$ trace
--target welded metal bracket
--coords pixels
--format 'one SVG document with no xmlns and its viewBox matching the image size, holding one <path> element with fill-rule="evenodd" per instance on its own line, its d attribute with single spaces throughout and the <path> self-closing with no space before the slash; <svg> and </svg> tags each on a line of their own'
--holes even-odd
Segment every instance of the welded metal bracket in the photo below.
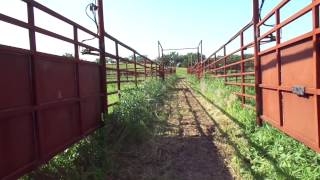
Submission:
<svg viewBox="0 0 320 180">
<path fill-rule="evenodd" d="M 305 96 L 305 87 L 301 86 L 293 86 L 292 88 L 292 92 L 297 95 L 300 96 Z"/>
</svg>

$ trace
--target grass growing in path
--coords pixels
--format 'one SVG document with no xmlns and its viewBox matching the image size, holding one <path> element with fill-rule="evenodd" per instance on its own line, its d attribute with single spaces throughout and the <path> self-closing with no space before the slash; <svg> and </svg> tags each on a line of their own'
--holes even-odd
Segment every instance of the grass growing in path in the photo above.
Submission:
<svg viewBox="0 0 320 180">
<path fill-rule="evenodd" d="M 123 91 L 119 105 L 115 107 L 112 113 L 105 120 L 105 126 L 79 142 L 55 157 L 47 164 L 37 170 L 22 178 L 23 179 L 109 179 L 117 176 L 117 172 L 119 165 L 116 159 L 133 144 L 138 144 L 151 137 L 158 131 L 158 124 L 162 123 L 164 118 L 162 118 L 160 110 L 167 96 L 168 91 L 173 87 L 177 79 L 174 75 L 164 81 L 152 79 L 147 81 L 139 87 L 126 90 Z"/>
<path fill-rule="evenodd" d="M 237 90 L 230 86 L 225 86 L 222 80 L 207 77 L 200 81 L 195 76 L 188 76 L 187 78 L 193 89 L 213 104 L 219 108 L 232 120 L 231 124 L 220 122 L 220 124 L 225 133 L 229 138 L 230 143 L 237 149 L 237 152 L 232 160 L 233 168 L 237 170 L 239 175 L 244 179 L 255 179 L 259 178 L 276 179 L 320 179 L 320 155 L 302 144 L 267 124 L 260 128 L 257 127 L 255 123 L 255 112 L 251 110 L 241 108 L 240 102 L 236 96 L 231 93 Z"/>
</svg>

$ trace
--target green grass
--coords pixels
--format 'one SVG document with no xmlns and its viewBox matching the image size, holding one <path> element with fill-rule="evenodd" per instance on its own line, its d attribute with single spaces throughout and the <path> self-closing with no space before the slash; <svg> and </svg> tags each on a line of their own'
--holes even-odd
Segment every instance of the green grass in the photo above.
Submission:
<svg viewBox="0 0 320 180">
<path fill-rule="evenodd" d="M 126 90 L 136 88 L 135 82 L 122 82 L 120 85 L 121 92 L 126 91 Z M 108 95 L 108 104 L 112 104 L 118 102 L 119 102 L 119 98 L 118 94 Z M 115 92 L 118 90 L 117 83 L 107 84 L 107 92 L 112 93 L 110 92 Z M 126 81 L 126 80 L 133 81 L 135 80 L 135 77 L 133 76 L 129 76 L 127 80 L 127 77 L 122 76 L 121 79 L 121 80 Z M 137 84 L 138 87 L 140 87 L 144 84 L 138 81 L 140 80 L 145 80 L 145 77 L 143 76 L 137 78 L 138 83 Z M 108 78 L 107 82 L 108 81 L 116 81 L 116 79 L 114 78 Z M 155 78 L 150 77 L 147 77 L 146 81 L 153 79 L 157 79 L 154 77 Z M 114 107 L 110 107 L 109 110 L 109 112 L 113 112 Z"/>
<path fill-rule="evenodd" d="M 187 68 L 176 68 L 176 75 L 181 78 L 182 78 L 187 76 Z"/>
<path fill-rule="evenodd" d="M 167 97 L 168 93 L 173 87 L 176 80 L 176 76 L 172 76 L 163 81 L 154 79 L 150 79 L 136 87 L 128 85 L 130 88 L 123 90 L 119 105 L 115 106 L 112 112 L 106 116 L 105 122 L 105 126 L 53 158 L 48 164 L 44 165 L 21 179 L 109 179 L 112 177 L 116 177 L 118 168 L 117 158 L 120 157 L 122 152 L 127 151 L 132 144 L 138 144 L 146 140 L 156 134 L 161 129 L 159 125 L 166 119 L 162 116 L 161 107 Z M 116 88 L 111 86 L 108 88 Z"/>
<path fill-rule="evenodd" d="M 217 106 L 231 118 L 233 123 L 230 127 L 234 127 L 234 129 L 225 129 L 225 133 L 229 142 L 237 150 L 235 156 L 232 160 L 232 165 L 243 179 L 320 179 L 320 154 L 318 154 L 304 145 L 267 124 L 265 124 L 260 128 L 255 125 L 255 111 L 241 108 L 241 104 L 237 97 L 232 94 L 232 92 L 240 90 L 236 87 L 230 86 L 225 86 L 223 80 L 211 78 L 207 76 L 200 82 L 195 76 L 187 76 L 188 81 L 196 91 Z M 223 130 L 224 124 L 220 124 Z M 251 93 L 254 90 L 250 89 Z"/>
</svg>

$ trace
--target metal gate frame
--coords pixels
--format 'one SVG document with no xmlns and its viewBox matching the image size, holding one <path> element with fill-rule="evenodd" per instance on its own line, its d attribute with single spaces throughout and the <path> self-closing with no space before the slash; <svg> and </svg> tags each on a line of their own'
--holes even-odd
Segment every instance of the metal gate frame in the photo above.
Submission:
<svg viewBox="0 0 320 180">
<path fill-rule="evenodd" d="M 256 43 L 256 78 L 257 100 L 257 117 L 259 125 L 263 121 L 269 123 L 298 140 L 320 153 L 320 130 L 319 107 L 319 92 L 320 84 L 319 73 L 320 69 L 319 60 L 319 10 L 320 0 L 314 0 L 308 5 L 282 22 L 280 21 L 281 9 L 288 4 L 291 0 L 284 0 L 279 4 L 260 21 L 258 15 L 258 5 L 256 1 L 255 6 L 254 20 L 256 27 Z M 281 29 L 309 12 L 312 12 L 312 20 L 313 28 L 311 32 L 299 36 L 285 42 L 281 42 Z M 260 50 L 261 41 L 274 33 L 276 34 L 276 45 L 261 52 Z M 275 18 L 276 26 L 265 33 L 260 35 L 260 27 L 268 20 L 273 17 Z M 307 68 L 307 72 L 302 69 Z"/>
<path fill-rule="evenodd" d="M 1 86 L 0 97 L 0 179 L 15 179 L 47 162 L 53 157 L 91 133 L 103 125 L 102 114 L 108 113 L 108 109 L 118 103 L 108 104 L 108 97 L 121 93 L 121 83 L 133 82 L 120 79 L 123 76 L 132 76 L 137 86 L 139 76 L 143 76 L 145 81 L 148 77 L 156 77 L 163 76 L 163 72 L 172 73 L 173 71 L 145 57 L 132 48 L 106 33 L 104 28 L 102 0 L 98 0 L 99 31 L 104 33 L 97 34 L 33 0 L 21 0 L 27 4 L 28 23 L 0 13 L 0 21 L 8 23 L 28 30 L 30 50 L 0 45 L 0 82 Z M 36 32 L 74 45 L 74 57 L 70 58 L 39 52 L 36 46 Z M 47 14 L 64 22 L 73 27 L 73 38 L 69 38 L 48 30 L 35 26 L 34 19 L 34 11 L 35 7 Z M 117 49 L 119 45 L 133 52 L 135 58 L 139 54 L 143 59 L 143 64 L 135 60 L 130 60 L 120 57 L 118 53 L 114 55 L 105 51 L 105 38 L 110 39 L 115 42 Z M 99 49 L 78 41 L 78 34 L 79 30 L 99 39 Z M 89 62 L 79 59 L 79 47 L 84 47 L 93 55 L 100 56 L 100 63 Z M 108 68 L 105 61 L 106 57 L 116 59 L 116 69 Z M 117 92 L 108 92 L 107 84 L 117 83 Z M 135 65 L 133 69 L 120 69 L 119 62 Z M 117 73 L 113 80 L 107 79 L 107 73 L 112 71 Z"/>
<path fill-rule="evenodd" d="M 320 153 L 320 122 L 319 107 L 320 83 L 319 42 L 320 37 L 319 18 L 319 10 L 320 0 L 314 0 L 305 7 L 281 22 L 280 19 L 280 10 L 291 0 L 283 0 L 264 17 L 260 21 L 260 11 L 259 0 L 253 0 L 253 17 L 252 21 L 242 29 L 225 44 L 205 60 L 192 65 L 188 69 L 188 73 L 195 74 L 201 79 L 203 73 L 212 74 L 213 77 L 224 79 L 226 85 L 241 86 L 241 92 L 235 94 L 240 96 L 243 107 L 251 107 L 245 104 L 248 98 L 255 100 L 256 121 L 259 126 L 266 122 L 286 133 L 316 151 Z M 312 12 L 312 20 L 313 28 L 311 32 L 306 33 L 285 42 L 281 42 L 280 32 L 282 28 L 306 14 Z M 276 45 L 263 51 L 260 51 L 265 39 L 275 32 L 275 39 Z M 243 44 L 243 32 L 247 30 L 249 26 L 253 26 L 253 42 L 246 45 Z M 240 42 L 239 49 L 229 54 L 226 53 L 226 46 L 233 41 L 236 37 L 240 37 Z M 274 17 L 276 25 L 265 33 L 260 35 L 260 27 L 264 25 L 266 21 Z M 243 50 L 250 47 L 254 47 L 254 58 L 243 58 Z M 243 63 L 254 60 L 254 72 L 246 72 Z M 238 52 L 241 52 L 241 58 L 235 62 L 230 62 L 228 57 Z M 246 93 L 245 87 L 255 87 L 255 96 Z M 255 76 L 255 83 L 246 83 L 245 76 Z M 240 68 L 236 68 L 237 73 L 229 72 L 227 68 L 234 67 L 238 67 L 240 64 Z M 235 82 L 230 82 L 230 77 L 239 77 L 241 77 L 239 83 L 237 78 Z M 223 55 L 218 58 L 217 54 L 220 50 L 224 51 Z M 292 82 L 290 78 L 296 78 Z M 294 54 L 299 51 L 303 50 L 298 54 Z M 303 68 L 308 69 L 302 72 Z"/>
</svg>

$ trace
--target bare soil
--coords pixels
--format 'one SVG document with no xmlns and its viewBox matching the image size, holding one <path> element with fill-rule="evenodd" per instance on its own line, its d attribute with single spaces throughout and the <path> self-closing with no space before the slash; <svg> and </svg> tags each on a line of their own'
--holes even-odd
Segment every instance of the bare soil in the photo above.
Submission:
<svg viewBox="0 0 320 180">
<path fill-rule="evenodd" d="M 165 111 L 168 117 L 168 122 L 164 132 L 141 145 L 134 147 L 120 157 L 120 161 L 121 165 L 117 179 L 130 180 L 194 180 L 235 179 L 229 164 L 232 153 L 228 151 L 224 144 L 224 140 L 221 134 L 219 133 L 207 111 L 200 103 L 199 98 L 188 86 L 183 79 L 178 84 L 170 99 L 165 106 Z"/>
</svg>

